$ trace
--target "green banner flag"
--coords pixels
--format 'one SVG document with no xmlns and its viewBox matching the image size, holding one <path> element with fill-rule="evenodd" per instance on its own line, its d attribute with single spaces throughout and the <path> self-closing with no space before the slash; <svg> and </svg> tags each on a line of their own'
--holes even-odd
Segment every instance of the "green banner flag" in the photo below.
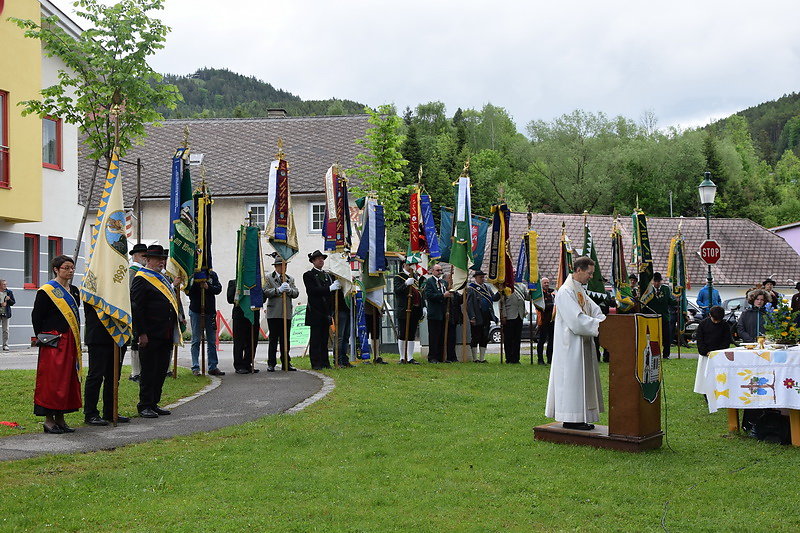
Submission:
<svg viewBox="0 0 800 533">
<path fill-rule="evenodd" d="M 248 321 L 254 324 L 254 310 L 263 308 L 263 293 L 261 289 L 261 266 L 259 244 L 259 229 L 254 226 L 241 226 L 237 233 L 237 267 L 235 304 L 241 308 Z"/>
<path fill-rule="evenodd" d="M 594 262 L 595 266 L 594 272 L 592 277 L 588 282 L 586 291 L 593 300 L 599 305 L 607 303 L 608 295 L 605 289 L 605 282 L 601 270 L 591 232 L 588 222 L 584 221 L 584 232 L 583 255 L 588 257 Z"/>
</svg>

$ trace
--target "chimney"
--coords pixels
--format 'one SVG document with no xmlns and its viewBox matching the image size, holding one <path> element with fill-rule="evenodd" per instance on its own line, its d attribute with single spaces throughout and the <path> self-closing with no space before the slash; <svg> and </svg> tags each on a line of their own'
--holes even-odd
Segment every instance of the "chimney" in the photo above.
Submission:
<svg viewBox="0 0 800 533">
<path fill-rule="evenodd" d="M 287 114 L 286 110 L 281 108 L 269 108 L 267 111 L 267 118 L 286 118 Z"/>
</svg>

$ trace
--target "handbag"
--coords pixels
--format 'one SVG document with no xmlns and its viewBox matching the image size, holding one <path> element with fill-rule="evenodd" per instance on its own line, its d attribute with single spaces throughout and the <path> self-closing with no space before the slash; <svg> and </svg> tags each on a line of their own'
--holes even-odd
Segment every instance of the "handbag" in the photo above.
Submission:
<svg viewBox="0 0 800 533">
<path fill-rule="evenodd" d="M 62 335 L 60 334 L 41 333 L 36 335 L 36 346 L 40 346 L 51 347 L 56 348 Z"/>
</svg>

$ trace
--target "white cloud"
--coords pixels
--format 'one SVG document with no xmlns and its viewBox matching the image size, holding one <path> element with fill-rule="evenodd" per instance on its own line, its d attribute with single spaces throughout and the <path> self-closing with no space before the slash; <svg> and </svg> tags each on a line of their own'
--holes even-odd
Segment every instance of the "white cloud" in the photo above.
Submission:
<svg viewBox="0 0 800 533">
<path fill-rule="evenodd" d="M 492 3 L 458 0 L 387 2 L 376 0 L 297 0 L 290 2 L 247 0 L 167 0 L 163 20 L 173 29 L 166 46 L 151 62 L 158 71 L 185 74 L 204 66 L 221 67 L 257 77 L 307 99 L 335 97 L 354 99 L 373 106 L 391 102 L 402 108 L 433 100 L 444 100 L 451 115 L 458 106 L 479 108 L 488 102 L 508 108 L 521 130 L 530 119 L 548 120 L 578 108 L 637 119 L 644 110 L 653 109 L 661 126 L 694 124 L 800 90 L 800 44 L 796 35 L 793 3 L 787 1 L 761 2 L 676 1 L 668 4 L 617 1 L 560 3 L 500 0 Z"/>
</svg>

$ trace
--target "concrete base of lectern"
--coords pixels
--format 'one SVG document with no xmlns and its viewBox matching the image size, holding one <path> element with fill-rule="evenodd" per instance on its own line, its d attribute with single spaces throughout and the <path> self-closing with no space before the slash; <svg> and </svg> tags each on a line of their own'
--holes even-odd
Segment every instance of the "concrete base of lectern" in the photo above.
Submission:
<svg viewBox="0 0 800 533">
<path fill-rule="evenodd" d="M 621 435 L 609 435 L 608 426 L 596 425 L 594 429 L 589 431 L 565 429 L 559 421 L 534 427 L 534 436 L 535 440 L 564 444 L 572 444 L 612 449 L 631 452 L 640 452 L 661 447 L 663 435 L 661 431 L 645 437 L 640 437 Z"/>
</svg>

